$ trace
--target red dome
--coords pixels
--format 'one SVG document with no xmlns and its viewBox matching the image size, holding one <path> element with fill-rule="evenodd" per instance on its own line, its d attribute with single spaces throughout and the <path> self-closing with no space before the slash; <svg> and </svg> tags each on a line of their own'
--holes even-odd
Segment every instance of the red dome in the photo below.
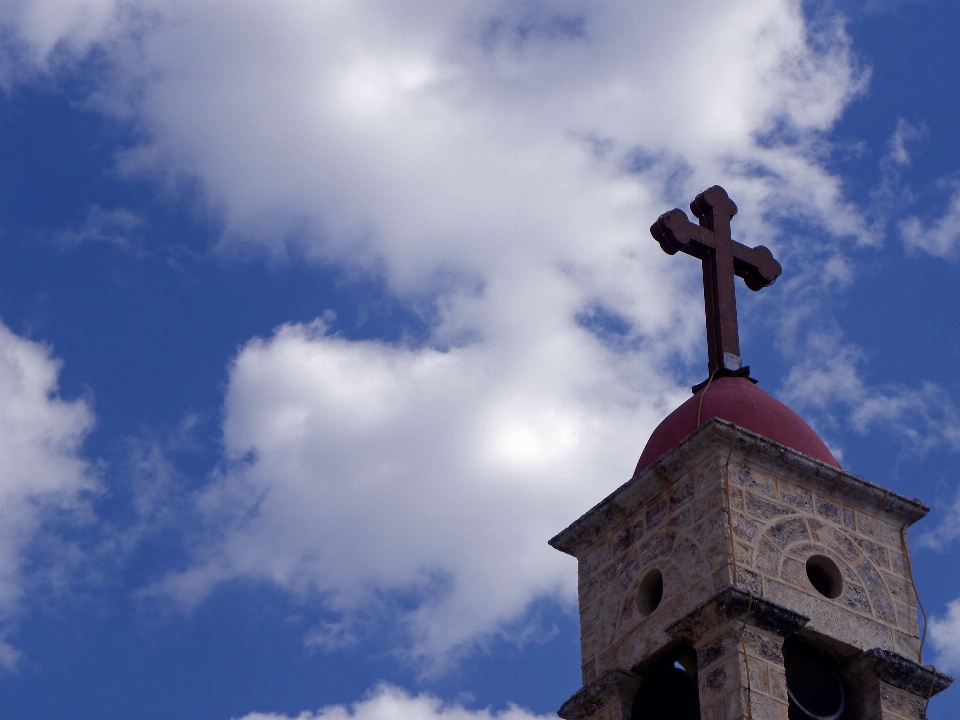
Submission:
<svg viewBox="0 0 960 720">
<path fill-rule="evenodd" d="M 708 387 L 699 391 L 664 419 L 651 435 L 638 462 L 635 474 L 640 472 L 696 429 L 698 409 L 702 395 L 703 400 L 700 418 L 702 424 L 715 417 L 732 422 L 742 427 L 835 467 L 841 467 L 825 444 L 806 422 L 786 406 L 745 378 L 725 377 L 714 380 Z"/>
</svg>

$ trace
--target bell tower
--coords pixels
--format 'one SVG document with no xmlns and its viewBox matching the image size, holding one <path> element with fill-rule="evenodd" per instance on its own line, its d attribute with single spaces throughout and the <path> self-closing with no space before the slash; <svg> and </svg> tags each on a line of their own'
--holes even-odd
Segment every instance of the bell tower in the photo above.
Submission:
<svg viewBox="0 0 960 720">
<path fill-rule="evenodd" d="M 946 688 L 953 680 L 921 662 L 916 600 L 906 534 L 909 526 L 926 515 L 928 507 L 843 470 L 817 434 L 797 415 L 757 386 L 740 360 L 732 276 L 742 276 L 753 291 L 773 283 L 781 269 L 766 247 L 748 248 L 730 240 L 729 221 L 737 210 L 721 187 L 713 187 L 690 204 L 701 225 L 690 223 L 680 209 L 663 215 L 650 231 L 669 254 L 682 251 L 703 260 L 711 375 L 686 402 L 664 420 L 649 439 L 632 478 L 550 541 L 551 546 L 578 559 L 582 686 L 558 711 L 563 720 L 924 720 L 928 699 Z"/>
</svg>

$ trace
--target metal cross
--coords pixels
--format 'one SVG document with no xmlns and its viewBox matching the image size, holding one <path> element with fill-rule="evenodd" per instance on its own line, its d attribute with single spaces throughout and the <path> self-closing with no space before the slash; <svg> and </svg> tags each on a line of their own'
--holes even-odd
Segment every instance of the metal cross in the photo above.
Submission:
<svg viewBox="0 0 960 720">
<path fill-rule="evenodd" d="M 699 225 L 693 224 L 679 207 L 662 215 L 649 230 L 665 252 L 672 255 L 680 251 L 702 260 L 702 266 L 710 377 L 749 374 L 749 368 L 743 368 L 740 355 L 734 275 L 742 277 L 749 289 L 757 291 L 772 284 L 782 274 L 782 268 L 769 249 L 761 244 L 753 249 L 731 239 L 731 218 L 737 213 L 737 207 L 721 186 L 713 186 L 698 195 L 690 205 L 691 210 L 699 220 Z"/>
</svg>

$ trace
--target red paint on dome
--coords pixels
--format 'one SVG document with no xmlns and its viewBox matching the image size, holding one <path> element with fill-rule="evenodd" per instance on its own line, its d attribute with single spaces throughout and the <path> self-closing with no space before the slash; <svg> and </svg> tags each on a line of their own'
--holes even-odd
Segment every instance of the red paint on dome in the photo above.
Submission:
<svg viewBox="0 0 960 720">
<path fill-rule="evenodd" d="M 839 464 L 825 444 L 807 423 L 785 405 L 745 378 L 726 377 L 714 380 L 709 387 L 699 391 L 664 419 L 652 434 L 643 451 L 636 468 L 635 474 L 640 472 L 696 429 L 698 409 L 702 395 L 703 402 L 700 414 L 701 425 L 715 417 L 728 421 L 840 469 Z"/>
</svg>

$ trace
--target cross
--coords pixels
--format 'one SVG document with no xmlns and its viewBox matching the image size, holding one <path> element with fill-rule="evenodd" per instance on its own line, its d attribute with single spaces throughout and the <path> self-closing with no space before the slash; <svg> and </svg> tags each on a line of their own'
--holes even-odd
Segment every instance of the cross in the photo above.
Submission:
<svg viewBox="0 0 960 720">
<path fill-rule="evenodd" d="M 691 222 L 679 207 L 662 215 L 649 230 L 665 252 L 671 255 L 681 251 L 702 261 L 705 310 L 710 376 L 715 377 L 734 375 L 749 376 L 749 369 L 742 366 L 739 344 L 734 275 L 742 277 L 749 289 L 757 291 L 772 284 L 782 274 L 782 268 L 769 249 L 762 245 L 752 248 L 732 240 L 730 227 L 732 218 L 737 212 L 737 207 L 721 186 L 713 186 L 698 195 L 690 205 L 691 210 L 699 220 L 699 226 Z"/>
</svg>

